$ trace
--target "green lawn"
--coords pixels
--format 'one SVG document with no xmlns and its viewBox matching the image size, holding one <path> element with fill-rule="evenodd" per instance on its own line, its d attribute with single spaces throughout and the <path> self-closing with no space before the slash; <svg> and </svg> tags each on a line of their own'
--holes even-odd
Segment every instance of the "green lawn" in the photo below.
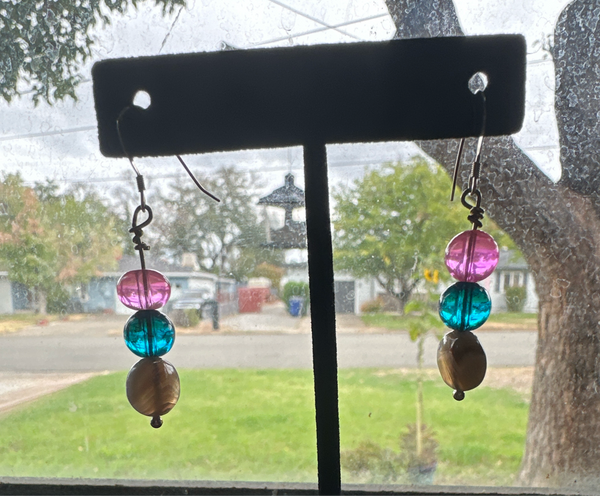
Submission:
<svg viewBox="0 0 600 496">
<path fill-rule="evenodd" d="M 520 324 L 529 324 L 536 328 L 537 328 L 537 314 L 528 313 L 510 312 L 499 313 L 491 314 L 487 322 L 499 323 Z"/>
<path fill-rule="evenodd" d="M 177 407 L 164 418 L 164 426 L 157 430 L 150 428 L 148 420 L 131 409 L 124 395 L 124 372 L 100 376 L 3 415 L 0 424 L 0 476 L 247 480 L 316 481 L 316 465 L 312 378 L 311 372 L 295 370 L 208 370 L 181 372 L 182 396 Z M 453 401 L 450 389 L 439 380 L 425 382 L 425 419 L 437 434 L 440 445 L 440 459 L 436 483 L 510 484 L 518 468 L 524 442 L 527 404 L 519 395 L 509 390 L 480 389 L 468 394 L 466 400 L 460 403 Z M 361 441 L 371 440 L 396 450 L 398 436 L 406 424 L 414 421 L 415 376 L 385 371 L 355 369 L 340 371 L 340 397 L 342 449 L 355 448 Z"/>
<path fill-rule="evenodd" d="M 487 321 L 481 328 L 482 331 L 487 328 L 500 329 L 503 324 L 507 324 L 507 329 L 514 329 L 515 327 L 534 330 L 537 329 L 537 314 L 517 313 L 498 313 L 491 314 Z M 420 319 L 419 317 L 408 315 L 401 315 L 385 313 L 377 313 L 373 314 L 365 314 L 360 317 L 367 326 L 374 327 L 380 327 L 391 330 L 407 330 L 411 321 Z"/>
</svg>

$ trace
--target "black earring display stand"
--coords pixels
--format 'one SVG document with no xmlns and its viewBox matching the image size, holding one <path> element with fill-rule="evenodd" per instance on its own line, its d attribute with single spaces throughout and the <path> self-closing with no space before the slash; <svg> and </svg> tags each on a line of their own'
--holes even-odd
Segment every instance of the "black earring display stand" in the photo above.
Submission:
<svg viewBox="0 0 600 496">
<path fill-rule="evenodd" d="M 97 63 L 93 69 L 94 92 L 101 152 L 108 157 L 125 157 L 116 130 L 116 120 L 126 107 L 120 122 L 123 139 L 130 156 L 159 156 L 300 145 L 304 147 L 306 212 L 314 371 L 319 490 L 320 494 L 341 494 L 336 338 L 333 273 L 326 153 L 326 143 L 372 142 L 441 139 L 478 136 L 481 124 L 480 98 L 469 91 L 468 80 L 479 71 L 487 75 L 489 83 L 486 89 L 486 136 L 515 134 L 521 127 L 524 115 L 526 50 L 524 38 L 517 35 L 443 38 L 221 52 L 108 60 Z M 152 103 L 146 110 L 132 105 L 136 92 L 147 91 Z"/>
</svg>

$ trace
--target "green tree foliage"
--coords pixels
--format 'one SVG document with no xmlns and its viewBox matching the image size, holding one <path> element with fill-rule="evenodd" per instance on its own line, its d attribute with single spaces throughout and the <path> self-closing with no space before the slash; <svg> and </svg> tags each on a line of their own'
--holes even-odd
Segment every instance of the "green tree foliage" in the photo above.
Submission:
<svg viewBox="0 0 600 496">
<path fill-rule="evenodd" d="M 46 227 L 41 224 L 41 204 L 34 190 L 24 186 L 23 181 L 19 175 L 7 175 L 0 184 L 0 249 L 0 264 L 8 273 L 10 280 L 21 283 L 30 288 L 47 292 L 54 283 L 55 273 L 53 265 L 54 252 L 51 246 L 52 238 Z"/>
<path fill-rule="evenodd" d="M 34 102 L 38 102 L 42 99 L 50 103 L 63 99 L 67 96 L 75 97 L 75 89 L 81 78 L 78 68 L 91 57 L 94 41 L 90 31 L 99 23 L 110 24 L 109 12 L 123 13 L 129 5 L 137 6 L 138 0 L 0 0 L 0 87 L 0 96 L 8 101 L 18 95 L 21 82 L 26 84 L 32 89 Z M 185 4 L 185 0 L 155 0 L 155 4 L 161 6 L 164 13 L 171 13 L 176 6 Z"/>
<path fill-rule="evenodd" d="M 254 193 L 256 180 L 251 174 L 241 172 L 232 167 L 227 167 L 216 171 L 203 181 L 204 186 L 220 198 L 222 202 L 218 203 L 200 192 L 188 178 L 172 183 L 168 189 L 158 195 L 157 201 L 153 200 L 152 207 L 156 206 L 155 222 L 159 226 L 154 230 L 162 234 L 154 243 L 153 248 L 162 256 L 180 261 L 185 253 L 195 253 L 203 269 L 242 281 L 246 279 L 258 265 L 264 262 L 279 264 L 282 260 L 282 254 L 261 246 L 266 240 L 265 228 L 261 223 L 256 209 L 257 197 Z"/>
<path fill-rule="evenodd" d="M 505 296 L 507 308 L 507 312 L 522 312 L 527 298 L 527 292 L 525 286 L 514 286 L 505 288 Z"/>
<path fill-rule="evenodd" d="M 349 271 L 357 277 L 374 277 L 389 294 L 397 298 L 403 309 L 426 269 L 439 270 L 440 275 L 447 274 L 444 263 L 444 251 L 448 242 L 453 236 L 471 227 L 466 218 L 467 211 L 459 202 L 449 203 L 451 184 L 445 172 L 421 158 L 413 158 L 409 163 L 390 163 L 366 173 L 362 178 L 357 179 L 350 189 L 338 188 L 333 195 L 335 206 L 334 229 L 334 258 L 336 269 Z"/>
<path fill-rule="evenodd" d="M 100 269 L 112 269 L 121 253 L 119 236 L 115 228 L 116 221 L 94 193 L 81 191 L 59 194 L 55 184 L 48 183 L 31 188 L 24 185 L 23 179 L 17 174 L 8 174 L 0 183 L 0 265 L 7 270 L 9 280 L 23 284 L 36 294 L 39 312 L 45 313 L 47 296 L 57 294 L 57 287 L 77 283 L 87 283 L 92 277 L 101 274 Z"/>
<path fill-rule="evenodd" d="M 281 288 L 280 287 L 282 277 L 285 275 L 285 269 L 281 267 L 265 262 L 263 262 L 255 266 L 250 275 L 253 277 L 263 277 L 269 279 L 271 282 L 271 289 L 277 292 L 279 292 Z"/>
</svg>

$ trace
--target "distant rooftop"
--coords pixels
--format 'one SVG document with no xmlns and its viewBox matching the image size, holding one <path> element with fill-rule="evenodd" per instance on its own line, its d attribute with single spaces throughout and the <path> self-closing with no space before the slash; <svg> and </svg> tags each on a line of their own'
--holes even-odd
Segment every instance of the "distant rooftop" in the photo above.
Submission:
<svg viewBox="0 0 600 496">
<path fill-rule="evenodd" d="M 500 255 L 498 264 L 495 270 L 529 270 L 529 266 L 522 256 L 515 250 L 500 250 Z"/>
<path fill-rule="evenodd" d="M 295 187 L 293 174 L 289 173 L 285 176 L 285 185 L 275 190 L 271 193 L 261 198 L 258 202 L 259 205 L 263 205 L 283 207 L 290 206 L 294 208 L 304 207 L 305 203 L 304 198 L 304 191 L 296 186 Z"/>
<path fill-rule="evenodd" d="M 144 254 L 147 268 L 159 271 L 160 272 L 193 272 L 193 268 L 190 266 L 183 266 L 171 264 L 163 260 L 153 258 L 148 250 Z M 124 272 L 132 270 L 140 269 L 140 260 L 138 255 L 133 256 L 131 255 L 125 255 L 119 262 L 119 271 Z"/>
<path fill-rule="evenodd" d="M 217 276 L 208 272 L 196 270 L 190 266 L 186 266 L 171 264 L 163 260 L 153 257 L 150 251 L 145 251 L 146 268 L 158 271 L 164 274 L 179 274 L 183 275 L 187 274 L 195 276 L 209 276 L 216 279 Z M 132 270 L 136 270 L 140 269 L 140 260 L 138 255 L 124 255 L 119 261 L 118 268 L 114 270 L 109 270 L 104 272 L 104 276 L 110 276 L 119 275 Z"/>
</svg>

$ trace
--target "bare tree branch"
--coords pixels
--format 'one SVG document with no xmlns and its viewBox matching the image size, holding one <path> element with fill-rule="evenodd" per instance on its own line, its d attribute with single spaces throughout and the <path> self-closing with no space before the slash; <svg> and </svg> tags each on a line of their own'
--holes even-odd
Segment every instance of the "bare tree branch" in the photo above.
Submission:
<svg viewBox="0 0 600 496">
<path fill-rule="evenodd" d="M 596 31 L 600 21 L 600 10 L 597 2 L 574 2 L 565 8 L 561 14 L 555 29 L 555 43 L 552 51 L 556 70 L 555 108 L 561 146 L 560 153 L 563 173 L 561 182 L 573 190 L 592 197 L 599 212 L 600 210 L 598 194 L 600 190 L 600 100 L 598 96 L 600 92 L 600 40 Z"/>
</svg>

